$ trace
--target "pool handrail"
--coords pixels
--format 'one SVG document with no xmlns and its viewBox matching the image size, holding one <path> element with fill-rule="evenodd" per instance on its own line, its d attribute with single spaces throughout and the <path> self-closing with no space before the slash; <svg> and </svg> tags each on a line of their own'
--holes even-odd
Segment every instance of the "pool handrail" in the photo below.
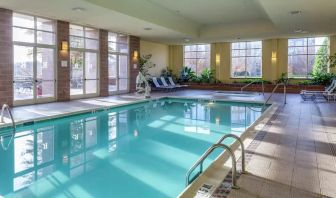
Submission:
<svg viewBox="0 0 336 198">
<path fill-rule="evenodd" d="M 260 82 L 259 80 L 255 80 L 242 87 L 241 86 L 241 91 L 242 93 L 244 89 L 251 85 L 255 83 Z M 261 80 L 262 86 L 262 93 L 264 96 L 264 82 L 265 81 Z"/>
<path fill-rule="evenodd" d="M 241 147 L 241 152 L 242 150 L 241 154 L 242 164 L 242 169 L 241 173 L 244 174 L 248 173 L 247 172 L 245 166 L 245 147 L 243 141 L 242 142 L 241 138 L 234 134 L 227 134 L 225 135 L 218 140 L 216 144 L 221 144 L 224 140 L 228 138 L 232 138 L 236 139 L 239 143 Z"/>
<path fill-rule="evenodd" d="M 186 186 L 187 186 L 191 183 L 190 178 L 191 173 L 200 165 L 200 171 L 197 176 L 203 171 L 203 167 L 202 165 L 204 161 L 215 149 L 220 148 L 226 149 L 229 153 L 232 159 L 232 188 L 235 189 L 239 189 L 239 187 L 237 185 L 236 164 L 236 160 L 235 155 L 231 148 L 228 146 L 224 144 L 213 144 L 199 159 L 188 171 L 186 175 Z"/>
<path fill-rule="evenodd" d="M 272 97 L 279 86 L 282 85 L 284 86 L 284 104 L 287 104 L 287 93 L 286 89 L 287 87 L 286 83 L 280 82 L 278 83 L 277 83 L 275 87 L 273 89 L 270 95 L 264 103 L 262 108 L 264 109 L 265 107 L 268 103 L 271 98 Z"/>
<path fill-rule="evenodd" d="M 5 104 L 3 104 L 0 116 L 0 122 L 5 123 L 4 120 L 4 111 L 7 110 L 7 112 L 9 115 L 12 122 L 12 125 L 15 132 L 16 126 L 16 125 L 11 111 L 9 105 Z"/>
</svg>

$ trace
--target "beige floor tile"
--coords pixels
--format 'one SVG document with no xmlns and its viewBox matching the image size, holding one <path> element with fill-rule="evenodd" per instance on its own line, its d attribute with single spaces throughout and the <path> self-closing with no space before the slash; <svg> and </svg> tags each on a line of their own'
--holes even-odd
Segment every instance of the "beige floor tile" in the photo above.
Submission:
<svg viewBox="0 0 336 198">
<path fill-rule="evenodd" d="M 270 169 L 269 171 L 268 169 L 267 179 L 273 182 L 280 183 L 286 185 L 291 185 L 293 176 L 293 170 L 287 169 L 278 170 L 274 170 Z"/>
<path fill-rule="evenodd" d="M 279 183 L 274 182 L 266 181 L 263 185 L 261 192 L 259 196 L 260 197 L 271 198 L 269 197 L 276 198 L 289 198 L 290 196 L 290 189 L 291 189 L 290 185 L 286 185 Z"/>
<path fill-rule="evenodd" d="M 323 196 L 330 197 L 336 197 L 336 188 L 335 187 L 333 188 L 327 188 L 329 189 L 323 188 L 321 189 L 321 193 Z"/>
<path fill-rule="evenodd" d="M 228 198 L 258 198 L 259 196 L 247 191 L 243 189 L 238 189 L 240 190 L 232 190 L 229 195 Z"/>
<path fill-rule="evenodd" d="M 311 177 L 301 176 L 302 177 L 297 176 L 293 176 L 292 185 L 294 187 L 298 189 L 300 189 L 309 192 L 313 193 L 320 194 L 321 192 L 320 186 L 319 179 Z"/>
<path fill-rule="evenodd" d="M 303 190 L 295 188 L 292 187 L 291 190 L 291 194 L 290 194 L 292 198 L 319 198 L 322 196 L 319 194 L 308 191 Z"/>
<path fill-rule="evenodd" d="M 236 194 L 242 193 L 245 195 L 253 196 L 257 196 L 260 194 L 264 181 L 264 179 L 263 178 L 259 176 L 253 175 L 250 173 L 251 174 L 243 175 L 239 178 L 238 184 L 240 188 L 239 190 L 235 190 L 232 192 L 237 191 Z"/>
</svg>

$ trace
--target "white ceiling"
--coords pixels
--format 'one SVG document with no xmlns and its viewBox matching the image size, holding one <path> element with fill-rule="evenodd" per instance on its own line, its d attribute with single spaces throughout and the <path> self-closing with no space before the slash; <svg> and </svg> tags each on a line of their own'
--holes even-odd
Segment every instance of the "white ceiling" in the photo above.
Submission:
<svg viewBox="0 0 336 198">
<path fill-rule="evenodd" d="M 184 38 L 190 39 L 192 43 L 226 41 L 238 40 L 237 38 L 247 40 L 288 37 L 298 37 L 316 35 L 325 35 L 336 34 L 336 0 L 56 0 L 0 0 L 0 7 L 6 8 L 25 13 L 28 13 L 71 22 L 130 34 L 138 36 L 146 40 L 172 44 L 179 43 L 185 43 Z M 86 9 L 82 12 L 76 12 L 71 9 L 75 7 L 81 7 Z M 298 10 L 303 12 L 298 15 L 292 15 L 288 12 Z M 306 33 L 294 33 L 297 28 L 308 32 Z M 143 29 L 148 26 L 153 30 L 147 31 Z"/>
<path fill-rule="evenodd" d="M 202 25 L 230 24 L 235 23 L 241 23 L 253 21 L 263 19 L 267 19 L 267 15 L 263 9 L 262 9 L 257 0 L 147 0 L 149 1 L 177 13 L 182 16 Z"/>
</svg>

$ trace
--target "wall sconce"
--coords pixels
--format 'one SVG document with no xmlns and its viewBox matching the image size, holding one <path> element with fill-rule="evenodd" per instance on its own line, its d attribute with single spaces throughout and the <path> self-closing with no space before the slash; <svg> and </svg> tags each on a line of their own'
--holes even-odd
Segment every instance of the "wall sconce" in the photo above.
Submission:
<svg viewBox="0 0 336 198">
<path fill-rule="evenodd" d="M 274 51 L 272 51 L 272 60 L 276 60 L 277 58 L 277 53 Z"/>
<path fill-rule="evenodd" d="M 137 50 L 134 50 L 133 55 L 133 61 L 135 61 L 135 63 L 138 59 L 139 54 Z"/>
<path fill-rule="evenodd" d="M 220 64 L 220 54 L 216 54 L 215 60 L 216 64 L 216 66 L 219 66 Z"/>
<path fill-rule="evenodd" d="M 67 53 L 69 48 L 68 42 L 66 41 L 62 41 L 61 44 L 61 50 L 60 51 L 64 53 Z"/>
</svg>

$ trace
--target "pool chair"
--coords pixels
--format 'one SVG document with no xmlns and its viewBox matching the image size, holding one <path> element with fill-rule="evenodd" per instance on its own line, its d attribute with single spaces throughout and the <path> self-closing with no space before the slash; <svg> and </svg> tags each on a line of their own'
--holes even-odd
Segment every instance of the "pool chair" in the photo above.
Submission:
<svg viewBox="0 0 336 198">
<path fill-rule="evenodd" d="M 173 77 L 168 77 L 168 80 L 171 86 L 176 86 L 182 88 L 188 87 L 188 85 L 183 85 L 175 84 L 175 83 L 172 78 Z"/>
<path fill-rule="evenodd" d="M 160 77 L 161 81 L 165 87 L 171 87 L 177 89 L 177 88 L 181 88 L 181 86 L 173 85 L 170 83 L 168 84 L 165 77 L 161 77 L 161 79 Z"/>
<path fill-rule="evenodd" d="M 331 84 L 327 87 L 326 87 L 324 91 L 316 91 L 302 90 L 300 93 L 301 96 L 304 101 L 305 99 L 305 101 L 309 99 L 314 100 L 318 98 L 326 98 L 328 101 L 330 97 L 335 93 L 333 93 L 336 88 L 336 79 L 334 79 Z"/>
<path fill-rule="evenodd" d="M 323 94 L 326 100 L 329 101 L 334 101 L 335 103 L 336 99 L 336 93 L 334 92 L 328 92 Z"/>
<path fill-rule="evenodd" d="M 165 86 L 161 80 L 156 77 L 152 77 L 152 80 L 154 85 L 154 89 L 158 90 L 171 91 L 176 87 L 167 86 L 169 85 Z M 163 84 L 158 83 L 160 82 Z"/>
</svg>

